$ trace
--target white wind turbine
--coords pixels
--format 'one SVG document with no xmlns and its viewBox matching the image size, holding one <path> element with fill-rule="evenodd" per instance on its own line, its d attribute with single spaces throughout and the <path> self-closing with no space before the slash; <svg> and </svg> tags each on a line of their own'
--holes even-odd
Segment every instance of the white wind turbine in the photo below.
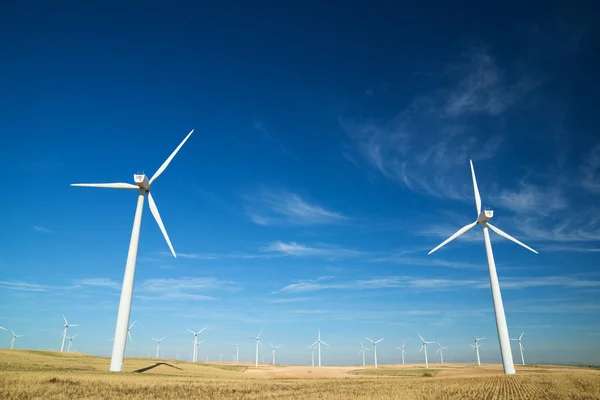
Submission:
<svg viewBox="0 0 600 400">
<path fill-rule="evenodd" d="M 321 367 L 321 343 L 327 345 L 325 346 L 331 347 L 327 343 L 321 340 L 320 331 L 320 329 L 318 329 L 318 339 L 310 346 L 314 346 L 317 345 L 318 349 L 318 366 Z"/>
<path fill-rule="evenodd" d="M 68 337 L 69 342 L 67 352 L 71 352 L 71 348 L 73 340 L 77 335 L 78 337 L 78 333 L 70 337 Z"/>
<path fill-rule="evenodd" d="M 128 327 L 127 332 L 127 334 L 130 341 L 132 341 L 131 333 L 130 332 L 133 327 L 137 322 L 137 320 L 136 320 Z"/>
<path fill-rule="evenodd" d="M 12 330 L 11 329 L 12 335 L 12 339 L 10 343 L 10 349 L 12 350 L 14 346 L 15 340 L 24 336 L 25 335 L 18 335 Z"/>
<path fill-rule="evenodd" d="M 167 337 L 164 337 L 160 339 L 153 338 L 151 338 L 157 342 L 157 344 L 156 357 L 154 358 L 158 359 L 159 357 L 160 343 Z"/>
<path fill-rule="evenodd" d="M 471 344 L 471 348 L 472 346 L 476 351 L 477 363 L 479 366 L 481 365 L 479 351 L 479 347 L 481 346 L 478 342 L 485 339 L 486 338 L 476 338 L 472 335 L 471 335 L 475 343 L 475 345 Z"/>
<path fill-rule="evenodd" d="M 438 347 L 437 351 L 435 352 L 440 354 L 441 364 L 444 364 L 443 355 L 443 350 L 447 349 L 448 348 L 441 346 L 441 344 L 437 340 Z"/>
<path fill-rule="evenodd" d="M 69 324 L 64 315 L 63 316 L 64 322 L 65 322 L 64 326 L 62 342 L 60 351 L 63 352 L 64 350 L 65 343 L 67 338 L 67 331 L 69 327 L 73 327 L 80 326 L 77 324 Z"/>
<path fill-rule="evenodd" d="M 236 363 L 239 363 L 239 344 L 236 344 L 236 357 L 235 359 Z"/>
<path fill-rule="evenodd" d="M 376 341 L 371 340 L 370 338 L 366 337 L 373 345 L 374 347 L 374 362 L 375 368 L 378 368 L 377 359 L 377 354 L 376 347 L 377 343 L 378 343 L 385 339 L 383 338 L 382 338 Z M 363 354 L 364 356 L 364 353 Z"/>
<path fill-rule="evenodd" d="M 406 353 L 404 347 L 405 349 L 405 343 L 407 342 L 404 342 L 402 346 L 396 348 L 401 350 L 402 361 L 402 365 L 406 364 L 405 363 L 404 358 Z"/>
<path fill-rule="evenodd" d="M 425 352 L 424 351 L 425 358 L 425 362 L 426 368 L 428 368 L 428 364 L 427 349 L 427 344 L 431 344 L 436 342 L 428 342 L 419 334 L 418 334 L 422 342 L 421 349 L 420 347 L 420 352 L 423 351 L 424 348 Z"/>
<path fill-rule="evenodd" d="M 196 332 L 189 329 L 186 330 L 188 331 L 194 335 L 194 340 L 193 338 L 194 346 L 193 351 L 192 362 L 197 362 L 197 355 L 198 343 L 199 345 L 197 338 L 198 340 L 198 334 L 202 332 L 207 328 L 205 327 L 200 330 Z"/>
<path fill-rule="evenodd" d="M 144 200 L 147 195 L 151 213 L 154 217 L 174 257 L 176 255 L 150 191 L 151 185 L 164 171 L 178 152 L 194 131 L 192 130 L 166 160 L 150 179 L 144 174 L 134 174 L 134 184 L 127 183 L 71 184 L 71 186 L 77 186 L 120 189 L 135 190 L 139 192 L 125 270 L 119 306 L 110 366 L 110 371 L 119 372 L 123 371 L 123 363 L 126 345 L 127 331 L 130 316 L 135 273 L 143 206 Z"/>
<path fill-rule="evenodd" d="M 316 347 L 316 346 L 313 345 L 309 346 L 307 345 L 306 347 L 310 349 L 311 351 L 312 367 L 314 367 L 314 351 Z"/>
<path fill-rule="evenodd" d="M 500 346 L 503 368 L 505 374 L 515 374 L 515 369 L 510 344 L 506 319 L 501 294 L 488 228 L 502 236 L 537 254 L 538 252 L 489 223 L 489 221 L 493 216 L 493 210 L 481 210 L 481 199 L 478 188 L 472 161 L 470 160 L 475 199 L 478 216 L 476 221 L 463 227 L 439 245 L 430 251 L 428 254 L 432 253 L 469 230 L 479 224 L 482 226 L 487 257 L 491 288 L 497 329 Z"/>
<path fill-rule="evenodd" d="M 519 346 L 520 350 L 520 353 L 522 361 L 522 365 L 525 365 L 524 360 L 523 352 L 524 348 L 522 344 L 522 338 L 524 334 L 524 332 L 518 337 L 520 338 L 516 339 L 511 338 L 511 340 L 516 341 L 518 341 Z"/>
<path fill-rule="evenodd" d="M 362 353 L 362 360 L 363 364 L 361 365 L 365 366 L 366 365 L 365 358 L 365 351 L 370 351 L 369 349 L 365 348 L 361 341 L 360 343 L 361 347 L 361 349 L 358 354 L 361 355 Z"/>
<path fill-rule="evenodd" d="M 256 340 L 256 353 L 255 366 L 258 367 L 258 360 L 259 354 L 259 350 L 258 348 L 260 343 L 260 347 L 262 348 L 262 344 L 260 341 L 260 336 L 262 333 L 264 329 L 262 329 L 259 334 L 255 337 L 248 337 L 248 339 Z"/>
<path fill-rule="evenodd" d="M 272 365 L 275 365 L 275 357 L 276 349 L 281 347 L 281 345 L 275 346 L 271 343 L 269 343 L 272 349 Z"/>
</svg>

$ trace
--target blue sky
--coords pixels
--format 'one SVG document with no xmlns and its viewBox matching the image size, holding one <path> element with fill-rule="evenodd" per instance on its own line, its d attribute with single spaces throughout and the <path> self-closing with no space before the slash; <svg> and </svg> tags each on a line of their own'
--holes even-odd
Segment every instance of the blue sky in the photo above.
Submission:
<svg viewBox="0 0 600 400">
<path fill-rule="evenodd" d="M 135 205 L 135 192 L 69 187 L 72 182 L 132 182 L 134 173 L 144 170 L 150 177 L 191 129 L 196 131 L 154 186 L 152 192 L 179 258 L 174 259 L 145 205 L 131 320 L 138 320 L 127 355 L 145 356 L 156 348 L 151 338 L 167 336 L 161 348 L 164 356 L 190 358 L 192 335 L 184 330 L 206 327 L 198 359 L 231 358 L 238 342 L 242 361 L 253 355 L 253 343 L 245 338 L 263 330 L 264 343 L 283 344 L 276 359 L 283 363 L 307 364 L 318 327 L 331 347 L 323 350 L 324 365 L 359 363 L 360 340 L 386 338 L 378 347 L 379 363 L 398 362 L 398 347 L 406 340 L 408 362 L 422 362 L 417 332 L 448 347 L 446 362 L 474 361 L 469 334 L 489 338 L 481 345 L 482 362 L 500 362 L 482 234 L 479 227 L 429 257 L 426 253 L 459 228 L 476 218 L 468 160 L 474 161 L 483 203 L 495 210 L 494 224 L 541 252 L 537 255 L 491 234 L 511 338 L 525 331 L 526 362 L 597 363 L 600 358 L 600 216 L 600 139 L 597 113 L 598 27 L 592 23 L 595 10 L 562 5 L 490 7 L 479 2 L 457 10 L 441 3 L 396 5 L 352 2 L 344 6 L 311 4 L 233 3 L 218 5 L 57 4 L 40 6 L 8 4 L 0 17 L 2 64 L 0 167 L 3 172 L 3 238 L 0 255 L 0 325 L 26 336 L 17 341 L 17 348 L 58 349 L 63 315 L 79 325 L 74 349 L 109 356 Z M 9 346 L 10 334 L 0 331 L 0 345 Z"/>
</svg>

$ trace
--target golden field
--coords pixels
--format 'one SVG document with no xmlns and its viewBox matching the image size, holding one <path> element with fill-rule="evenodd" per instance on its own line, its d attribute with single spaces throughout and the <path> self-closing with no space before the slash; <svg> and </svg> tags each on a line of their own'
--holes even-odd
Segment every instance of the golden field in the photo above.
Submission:
<svg viewBox="0 0 600 400">
<path fill-rule="evenodd" d="M 0 400 L 53 399 L 276 399 L 600 399 L 600 371 L 588 368 L 545 366 L 517 366 L 517 375 L 503 376 L 500 365 L 487 365 L 480 367 L 464 364 L 433 365 L 428 371 L 419 365 L 385 365 L 376 370 L 371 367 L 331 367 L 315 368 L 300 366 L 261 366 L 257 368 L 248 365 L 193 363 L 170 360 L 138 359 L 125 359 L 126 373 L 116 374 L 108 372 L 109 359 L 74 353 L 62 353 L 43 351 L 0 350 Z"/>
</svg>

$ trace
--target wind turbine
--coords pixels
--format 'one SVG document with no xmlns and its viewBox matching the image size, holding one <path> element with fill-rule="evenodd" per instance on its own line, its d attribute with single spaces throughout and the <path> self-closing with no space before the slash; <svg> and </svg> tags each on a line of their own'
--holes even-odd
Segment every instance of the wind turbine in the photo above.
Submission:
<svg viewBox="0 0 600 400">
<path fill-rule="evenodd" d="M 198 336 L 199 333 L 203 332 L 206 328 L 206 327 L 196 332 L 189 329 L 186 330 L 188 331 L 194 335 L 194 340 L 193 338 L 194 346 L 193 351 L 192 362 L 197 362 L 197 350 L 198 344 L 199 344 L 197 340 Z"/>
<path fill-rule="evenodd" d="M 481 365 L 480 361 L 479 348 L 481 346 L 478 342 L 485 339 L 486 338 L 476 338 L 472 335 L 471 335 L 474 340 L 475 344 L 476 345 L 472 345 L 471 343 L 471 347 L 475 348 L 476 352 L 477 360 L 477 362 L 479 366 Z"/>
<path fill-rule="evenodd" d="M 305 346 L 311 350 L 312 367 L 314 367 L 314 353 L 315 347 L 314 345 L 308 346 L 309 345 Z"/>
<path fill-rule="evenodd" d="M 236 363 L 239 363 L 239 344 L 236 344 Z"/>
<path fill-rule="evenodd" d="M 376 341 L 371 340 L 370 338 L 366 337 L 373 345 L 374 347 L 374 360 L 375 368 L 378 368 L 377 359 L 377 354 L 376 347 L 377 343 L 378 343 L 385 339 L 383 338 L 382 338 Z M 364 356 L 364 353 L 363 354 Z"/>
<path fill-rule="evenodd" d="M 64 350 L 65 343 L 67 338 L 67 331 L 69 327 L 73 327 L 80 326 L 77 324 L 69 324 L 64 315 L 63 314 L 64 323 L 65 321 L 64 328 L 62 342 L 60 351 L 63 352 Z"/>
<path fill-rule="evenodd" d="M 271 343 L 269 343 L 272 349 L 272 365 L 275 365 L 275 357 L 276 349 L 281 347 L 281 345 L 275 346 Z"/>
<path fill-rule="evenodd" d="M 14 346 L 15 341 L 16 339 L 25 336 L 23 335 L 18 335 L 12 330 L 11 329 L 12 335 L 13 333 L 12 339 L 10 343 L 10 349 L 12 350 Z"/>
<path fill-rule="evenodd" d="M 258 367 L 258 363 L 259 349 L 258 351 L 259 343 L 261 348 L 262 348 L 262 344 L 260 341 L 260 336 L 262 333 L 264 329 L 262 329 L 259 334 L 255 337 L 248 337 L 248 339 L 251 339 L 256 340 L 256 353 L 255 366 Z"/>
<path fill-rule="evenodd" d="M 164 337 L 160 339 L 153 338 L 151 338 L 157 342 L 157 344 L 156 357 L 154 358 L 158 359 L 159 358 L 159 354 L 160 344 L 166 337 Z"/>
<path fill-rule="evenodd" d="M 524 360 L 523 352 L 524 348 L 522 344 L 522 338 L 524 334 L 524 331 L 519 337 L 518 339 L 514 339 L 512 338 L 509 340 L 518 341 L 520 350 L 520 353 L 522 361 L 522 365 L 525 365 Z"/>
<path fill-rule="evenodd" d="M 127 334 L 130 341 L 132 341 L 132 337 L 131 336 L 130 331 L 137 322 L 137 320 L 136 320 L 128 327 L 127 332 Z"/>
<path fill-rule="evenodd" d="M 402 365 L 404 365 L 405 364 L 404 359 L 404 357 L 406 353 L 404 349 L 405 345 L 406 342 L 404 342 L 402 346 L 398 347 L 395 348 L 402 350 L 401 351 L 402 361 Z"/>
<path fill-rule="evenodd" d="M 363 365 L 364 366 L 366 365 L 365 360 L 365 351 L 370 351 L 370 350 L 364 347 L 362 343 L 363 342 L 360 342 L 361 346 L 361 350 L 359 351 L 359 355 L 363 354 L 362 355 Z"/>
<path fill-rule="evenodd" d="M 78 335 L 78 333 L 71 337 L 68 337 L 69 342 L 67 352 L 70 352 L 71 350 L 72 342 L 74 338 Z"/>
<path fill-rule="evenodd" d="M 435 352 L 440 354 L 441 362 L 441 364 L 444 364 L 443 357 L 443 350 L 447 349 L 447 348 L 440 345 L 439 341 L 437 341 L 438 347 L 437 351 Z"/>
<path fill-rule="evenodd" d="M 116 324 L 113 348 L 110 366 L 110 371 L 120 373 L 123 369 L 123 363 L 126 345 L 127 331 L 130 315 L 139 240 L 144 199 L 147 195 L 151 213 L 154 217 L 174 257 L 176 255 L 160 216 L 159 212 L 150 192 L 151 185 L 165 170 L 172 160 L 194 131 L 192 130 L 166 160 L 150 179 L 144 174 L 134 174 L 135 185 L 129 183 L 71 184 L 71 186 L 77 186 L 120 189 L 135 190 L 139 192 L 125 270 Z"/>
<path fill-rule="evenodd" d="M 331 347 L 327 343 L 321 340 L 320 333 L 320 329 L 318 329 L 318 339 L 310 346 L 314 346 L 317 345 L 318 349 L 318 366 L 321 367 L 321 343 L 327 345 L 325 346 Z"/>
<path fill-rule="evenodd" d="M 425 341 L 422 336 L 418 333 L 419 336 L 422 342 L 422 345 L 420 349 L 420 353 L 424 348 L 425 352 L 424 351 L 425 359 L 425 363 L 427 369 L 428 367 L 427 348 L 427 346 L 425 345 L 434 343 L 436 342 L 429 342 Z"/>
<path fill-rule="evenodd" d="M 507 325 L 501 294 L 488 228 L 502 236 L 537 254 L 538 252 L 496 227 L 488 222 L 494 215 L 493 210 L 481 210 L 481 199 L 478 188 L 476 178 L 472 161 L 470 160 L 475 199 L 478 216 L 476 221 L 463 227 L 439 245 L 430 251 L 428 255 L 432 253 L 469 230 L 479 224 L 482 226 L 487 257 L 491 288 L 498 335 L 504 372 L 506 374 L 514 374 L 515 370 L 512 355 Z"/>
</svg>

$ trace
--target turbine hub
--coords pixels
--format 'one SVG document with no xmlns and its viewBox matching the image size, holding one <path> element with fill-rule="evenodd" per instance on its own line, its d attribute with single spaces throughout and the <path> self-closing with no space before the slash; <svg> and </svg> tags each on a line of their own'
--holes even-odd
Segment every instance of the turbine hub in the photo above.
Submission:
<svg viewBox="0 0 600 400">
<path fill-rule="evenodd" d="M 134 181 L 139 188 L 148 191 L 150 187 L 148 177 L 144 174 L 134 174 Z"/>
<path fill-rule="evenodd" d="M 488 221 L 492 218 L 494 213 L 493 210 L 483 210 L 479 215 L 477 221 L 479 223 L 484 223 Z"/>
</svg>

